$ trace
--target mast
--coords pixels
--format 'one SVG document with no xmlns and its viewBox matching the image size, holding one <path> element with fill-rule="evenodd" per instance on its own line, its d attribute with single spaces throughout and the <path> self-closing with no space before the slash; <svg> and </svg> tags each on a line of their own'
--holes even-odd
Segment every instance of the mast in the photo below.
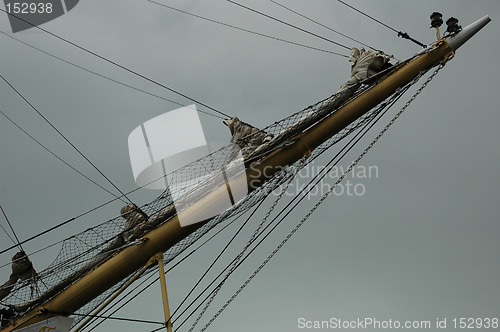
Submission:
<svg viewBox="0 0 500 332">
<path fill-rule="evenodd" d="M 395 68 L 381 81 L 304 132 L 296 136 L 292 143 L 273 152 L 248 168 L 246 174 L 240 174 L 234 181 L 234 186 L 248 186 L 248 188 L 234 188 L 234 190 L 246 189 L 250 192 L 258 188 L 284 167 L 308 156 L 311 151 L 390 96 L 399 88 L 409 83 L 424 70 L 431 68 L 452 58 L 456 50 L 490 21 L 489 17 L 485 16 L 453 36 L 440 40 L 421 52 L 412 60 Z M 228 194 L 224 185 L 207 194 L 177 215 L 170 218 L 167 222 L 143 235 L 140 243 L 128 247 L 103 262 L 50 300 L 26 314 L 1 331 L 7 332 L 15 330 L 64 313 L 71 314 L 122 280 L 148 264 L 152 257 L 167 250 L 202 226 L 209 220 L 183 227 L 178 220 L 199 220 L 202 213 Z M 167 216 L 159 216 L 167 221 Z"/>
</svg>

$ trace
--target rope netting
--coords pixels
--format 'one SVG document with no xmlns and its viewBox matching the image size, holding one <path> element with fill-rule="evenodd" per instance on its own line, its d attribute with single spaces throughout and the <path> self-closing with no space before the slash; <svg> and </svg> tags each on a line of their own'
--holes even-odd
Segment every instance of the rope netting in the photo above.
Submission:
<svg viewBox="0 0 500 332">
<path fill-rule="evenodd" d="M 61 249 L 54 261 L 33 279 L 18 282 L 7 297 L 1 300 L 1 304 L 11 307 L 21 314 L 50 299 L 68 287 L 103 261 L 128 246 L 137 245 L 142 235 L 166 222 L 180 211 L 173 207 L 177 196 L 190 197 L 192 202 L 198 197 L 226 183 L 215 183 L 218 178 L 210 175 L 219 172 L 222 167 L 228 167 L 234 159 L 235 151 L 241 150 L 247 166 L 256 161 L 260 160 L 271 152 L 289 143 L 297 133 L 304 131 L 327 115 L 336 111 L 338 107 L 353 100 L 361 93 L 371 88 L 374 84 L 360 84 L 355 87 L 343 90 L 322 101 L 310 106 L 214 152 L 165 176 L 170 187 L 153 201 L 138 208 L 142 215 L 138 219 L 143 218 L 139 228 L 130 229 L 129 224 L 130 218 L 123 214 L 73 236 L 63 241 Z M 234 220 L 271 194 L 277 188 L 288 180 L 298 170 L 314 160 L 326 150 L 376 117 L 390 102 L 406 89 L 397 90 L 393 95 L 323 143 L 303 162 L 298 161 L 286 167 L 260 187 L 250 192 L 244 197 L 166 251 L 164 255 L 164 264 L 171 262 L 185 250 L 216 226 L 227 220 Z M 89 314 L 129 280 L 131 276 L 109 289 L 77 311 L 78 314 Z M 253 146 L 256 137 L 263 133 L 273 138 L 269 141 L 258 146 Z M 76 323 L 83 317 L 74 316 Z"/>
</svg>

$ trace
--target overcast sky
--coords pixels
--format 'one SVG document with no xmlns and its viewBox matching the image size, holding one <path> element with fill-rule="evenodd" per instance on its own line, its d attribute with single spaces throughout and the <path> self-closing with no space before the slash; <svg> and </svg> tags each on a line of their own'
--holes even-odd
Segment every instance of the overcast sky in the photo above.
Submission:
<svg viewBox="0 0 500 332">
<path fill-rule="evenodd" d="M 352 184 L 364 189 L 362 195 L 334 195 L 325 202 L 211 327 L 208 331 L 257 331 L 281 332 L 302 331 L 297 319 L 328 320 L 333 317 L 344 320 L 371 317 L 381 320 L 425 320 L 448 319 L 448 328 L 455 317 L 499 317 L 500 307 L 499 217 L 500 163 L 498 34 L 497 19 L 500 13 L 499 0 L 400 1 L 396 0 L 356 1 L 348 2 L 385 23 L 427 44 L 435 41 L 435 32 L 430 29 L 429 15 L 434 11 L 459 18 L 462 27 L 488 14 L 493 21 L 461 49 L 360 164 L 378 171 L 368 178 L 349 178 Z M 197 19 L 143 0 L 82 0 L 72 11 L 42 27 L 213 107 L 261 128 L 332 94 L 349 78 L 350 66 L 346 58 L 264 38 Z M 128 155 L 127 138 L 131 131 L 145 121 L 179 106 L 110 82 L 48 56 L 0 34 L 0 72 L 125 192 L 136 188 Z M 112 197 L 51 156 L 0 115 L 0 200 L 21 241 L 107 201 Z M 404 60 L 420 50 L 419 46 L 397 37 L 395 33 L 333 0 L 289 0 L 279 2 L 328 26 Z M 176 0 L 164 2 L 177 8 L 254 31 L 348 55 L 347 50 L 252 13 L 223 0 L 200 1 Z M 68 61 L 186 105 L 192 102 L 140 79 L 36 29 L 12 34 L 6 14 L 0 22 L 0 30 Z M 65 160 L 111 190 L 110 186 L 4 83 L 0 82 L 0 109 Z M 172 312 L 232 234 L 228 232 L 167 276 Z M 319 199 L 316 195 L 300 207 L 223 290 L 197 329 L 203 325 Z M 118 202 L 24 245 L 27 252 L 33 252 L 117 215 L 122 204 Z M 353 48 L 360 45 L 303 19 L 266 0 L 243 2 L 247 5 Z M 115 315 L 119 316 L 163 321 L 159 283 Z M 229 141 L 231 135 L 220 119 L 199 114 L 208 140 Z M 157 326 L 113 321 L 99 326 L 98 331 L 149 331 Z M 41 271 L 57 256 L 58 246 L 31 257 L 37 270 Z M 231 250 L 234 257 L 261 220 L 257 218 Z M 160 193 L 156 191 L 142 191 L 130 197 L 142 205 Z M 342 165 L 346 166 L 378 132 L 374 131 Z M 334 149 L 315 162 L 314 167 L 322 166 L 335 154 Z M 10 238 L 0 231 L 1 250 L 12 245 Z M 9 278 L 10 266 L 0 268 L 0 283 Z M 0 265 L 8 264 L 15 251 L 0 255 Z M 393 115 L 416 90 L 416 86 L 392 110 Z M 0 224 L 7 229 L 7 222 L 0 217 Z"/>
</svg>

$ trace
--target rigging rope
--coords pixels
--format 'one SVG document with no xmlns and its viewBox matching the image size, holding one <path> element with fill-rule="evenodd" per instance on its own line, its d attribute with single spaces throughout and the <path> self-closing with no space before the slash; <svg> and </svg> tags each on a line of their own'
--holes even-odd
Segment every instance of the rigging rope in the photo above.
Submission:
<svg viewBox="0 0 500 332">
<path fill-rule="evenodd" d="M 230 266 L 234 261 L 234 259 L 218 276 L 214 279 L 212 283 L 203 290 L 197 298 L 193 300 L 189 306 L 180 314 L 181 316 L 200 298 L 207 289 L 211 287 L 211 286 Z M 208 298 L 214 292 L 212 291 L 202 302 L 201 304 L 196 307 L 189 316 L 189 317 L 184 320 L 180 325 L 177 325 L 177 328 L 180 328 L 198 309 Z M 251 252 L 246 255 L 240 262 L 238 265 L 238 266 L 242 264 L 245 259 L 252 253 L 255 248 L 253 248 Z M 144 290 L 153 284 L 151 282 L 150 284 L 143 288 L 143 290 Z M 263 234 L 264 230 L 267 229 L 270 224 L 266 226 L 266 227 L 259 235 Z M 188 256 L 192 254 L 193 252 L 197 250 L 198 249 L 196 249 L 192 251 Z M 115 312 L 126 304 L 126 303 L 123 305 L 119 308 L 114 311 Z M 281 213 L 279 215 L 274 218 L 275 221 L 279 216 Z M 178 262 L 174 267 L 178 265 L 181 262 Z M 400 95 L 395 99 L 397 99 L 402 95 Z M 326 149 L 321 149 L 319 150 L 323 151 Z M 257 245 L 258 245 L 263 241 L 260 241 Z M 131 301 L 133 299 L 130 299 L 127 303 Z M 311 182 L 314 181 L 314 177 L 311 181 Z M 403 90 L 407 89 L 405 88 L 401 89 Z M 175 322 L 177 320 L 174 320 L 174 324 Z M 183 257 L 183 259 L 181 261 L 185 259 Z M 375 122 L 378 121 L 377 119 Z M 375 115 L 377 113 L 376 111 Z M 368 122 L 367 125 L 369 124 Z M 340 154 L 342 151 L 339 153 Z M 287 205 L 288 206 L 291 204 Z M 281 222 L 283 219 L 280 221 Z"/>
<path fill-rule="evenodd" d="M 428 46 L 411 37 L 405 32 L 399 31 L 386 24 L 375 18 L 348 4 L 341 0 L 337 0 L 341 3 L 361 14 L 371 19 L 389 29 L 397 33 L 398 37 L 400 37 L 404 39 L 407 39 L 424 48 Z"/>
<path fill-rule="evenodd" d="M 60 223 L 48 229 L 20 242 L 20 244 L 24 244 L 37 238 L 52 231 L 70 223 L 80 218 L 114 202 L 124 196 L 122 195 L 103 203 L 80 214 L 74 217 Z M 143 185 L 131 190 L 123 195 L 127 195 L 135 192 L 141 189 L 166 177 L 169 174 L 163 175 Z M 13 246 L 9 247 L 0 251 L 0 255 L 15 248 L 17 246 Z M 38 252 L 64 241 L 64 239 L 60 241 L 48 246 L 41 250 L 35 251 Z M 147 204 L 143 206 L 147 206 Z"/>
<path fill-rule="evenodd" d="M 233 236 L 231 238 L 205 271 L 196 283 L 184 298 L 178 306 L 176 310 L 172 313 L 171 317 L 174 317 L 180 308 L 187 300 L 204 278 L 209 272 L 224 253 L 242 230 L 247 224 L 263 203 L 266 199 L 259 201 L 259 203 L 250 214 L 246 219 L 240 226 Z"/>
<path fill-rule="evenodd" d="M 32 140 L 60 161 L 85 178 L 103 190 L 107 192 L 116 198 L 122 200 L 122 202 L 127 203 L 127 202 L 99 184 L 67 162 L 60 157 L 44 145 L 25 130 L 8 116 L 1 110 L 0 109 L 0 114 L 1 114 L 15 126 L 20 130 Z"/>
<path fill-rule="evenodd" d="M 181 314 L 181 316 L 201 297 L 230 266 L 235 260 L 231 261 L 219 274 L 191 303 Z M 180 325 L 176 325 L 178 328 L 185 324 L 187 321 L 213 293 L 213 291 L 205 297 L 202 301 Z M 265 227 L 259 236 L 278 218 L 285 209 L 291 205 L 296 198 L 306 190 L 302 189 L 298 195 L 290 202 L 287 205 L 278 215 L 274 217 L 273 221 Z M 387 107 L 387 104 L 393 103 L 401 97 L 403 93 L 407 90 L 408 86 L 405 86 L 400 92 L 396 94 L 396 98 L 391 102 L 385 102 L 381 104 L 380 109 Z M 264 239 L 275 229 L 277 225 L 275 225 L 269 233 L 260 241 L 240 262 L 238 266 L 242 264 L 251 254 L 255 250 L 257 246 L 261 244 Z M 354 141 L 359 134 L 359 131 L 354 138 L 331 160 L 329 164 L 335 160 L 350 143 Z M 318 149 L 320 155 L 327 149 L 319 147 Z M 314 182 L 315 178 L 321 174 L 317 174 L 313 179 L 311 179 L 310 183 Z M 373 114 L 379 114 L 381 111 L 375 110 Z M 380 118 L 375 120 L 372 126 L 377 122 Z M 278 222 L 278 224 L 282 222 L 284 217 Z M 367 122 L 365 128 L 371 123 Z M 304 197 L 303 195 L 299 201 L 300 202 Z M 345 154 L 344 155 L 339 159 L 342 159 Z M 173 321 L 175 323 L 178 319 Z M 286 214 L 288 215 L 291 211 Z M 296 207 L 295 205 L 292 209 Z"/>
<path fill-rule="evenodd" d="M 199 281 L 194 285 L 189 293 L 185 297 L 182 302 L 178 305 L 176 310 L 171 314 L 171 319 L 173 318 L 183 304 L 198 285 L 203 279 L 219 258 L 238 234 L 246 223 L 250 220 L 251 216 L 256 212 L 263 201 L 259 204 L 234 235 L 229 242 L 224 248 L 205 272 L 199 279 Z M 193 250 L 174 265 L 167 270 L 166 273 L 171 271 L 182 262 L 202 247 L 207 243 L 218 235 L 230 225 L 236 218 L 234 219 L 218 231 L 208 239 L 199 246 Z M 121 305 L 110 314 L 111 315 L 115 314 L 119 310 L 129 303 L 139 295 L 159 280 L 161 278 L 157 277 L 144 287 L 133 296 Z M 105 311 L 106 313 L 110 310 L 116 305 L 132 293 L 143 284 L 155 275 L 150 275 L 147 279 L 143 281 L 133 289 L 123 296 L 123 298 L 118 301 L 112 306 Z M 103 320 L 91 328 L 89 332 L 93 330 L 105 321 Z M 180 314 L 181 315 L 191 307 L 192 303 Z"/>
<path fill-rule="evenodd" d="M 236 257 L 229 271 L 228 271 L 223 279 L 215 289 L 212 294 L 205 306 L 202 310 L 190 329 L 189 332 L 193 331 L 197 324 L 213 301 L 217 294 L 231 274 L 235 271 L 238 266 L 240 260 L 243 256 L 246 251 L 251 245 L 255 240 L 259 233 L 261 229 L 284 194 L 295 177 L 297 173 L 302 167 L 305 163 L 306 157 L 303 157 L 301 161 L 299 161 L 299 166 L 295 170 L 281 190 L 278 196 L 273 203 L 245 246 L 243 247 L 241 251 Z M 281 176 L 287 173 L 283 171 Z"/>
<path fill-rule="evenodd" d="M 109 77 L 91 70 L 50 53 L 33 45 L 21 40 L 2 31 L 0 31 L 0 35 L 1 34 L 27 46 L 49 56 L 72 66 L 94 75 L 112 82 L 137 91 L 151 96 L 174 104 L 185 107 L 190 107 L 183 104 L 167 98 L 163 97 L 142 89 L 136 87 Z M 221 119 L 225 119 L 226 118 L 219 115 L 207 112 L 200 109 L 195 109 L 200 113 Z"/>
<path fill-rule="evenodd" d="M 53 263 L 46 269 L 47 275 L 46 280 L 53 279 L 48 283 L 52 286 L 55 282 L 54 277 L 61 279 L 60 272 L 64 276 L 68 276 L 73 270 L 76 274 L 86 270 L 87 264 L 83 265 L 83 261 L 78 262 L 80 255 L 86 254 L 91 259 L 100 253 L 98 249 L 102 248 L 107 250 L 108 246 L 97 238 L 94 233 L 98 232 L 111 241 L 120 230 L 124 222 L 123 218 L 118 217 L 98 226 L 95 231 L 87 231 L 77 235 L 74 239 L 70 238 L 65 243 L 61 252 Z M 283 182 L 273 180 L 264 188 L 249 196 L 250 198 L 244 200 L 214 219 L 197 232 L 179 243 L 169 250 L 166 257 L 166 262 L 169 262 L 221 221 L 247 210 L 280 185 Z M 282 128 L 287 128 L 303 118 L 305 114 L 310 115 L 320 111 L 328 100 L 335 100 L 339 95 L 334 95 L 324 100 L 296 113 L 264 129 L 264 131 L 276 134 L 282 132 Z M 323 144 L 308 160 L 312 160 L 325 151 L 327 146 L 331 146 L 358 128 L 376 113 L 370 112 Z M 156 200 L 149 204 L 146 212 L 156 213 L 172 201 L 170 193 L 164 193 Z M 232 152 L 230 145 L 218 155 L 212 155 L 207 159 L 212 165 L 214 157 L 221 161 L 226 160 L 226 153 Z M 94 304 L 107 296 L 107 292 L 79 311 L 81 313 L 89 312 Z M 54 274 L 52 268 L 56 266 L 67 266 L 68 262 L 72 264 L 67 271 L 61 271 Z M 209 166 L 203 163 L 196 163 L 196 168 L 186 168 L 189 174 L 201 167 Z M 291 175 L 296 166 L 296 163 L 289 168 L 289 175 Z M 96 249 L 88 250 L 77 241 L 81 241 L 84 245 Z M 23 311 L 26 305 L 15 307 Z M 185 177 L 179 177 L 178 181 L 185 181 Z M 65 287 L 66 283 L 59 283 L 60 287 Z M 366 91 L 370 86 L 366 86 L 361 89 Z M 18 301 L 14 300 L 10 302 L 17 305 Z M 36 299 L 28 303 L 35 304 Z M 217 167 L 218 163 L 209 167 Z M 175 173 L 181 176 L 184 173 Z"/>
<path fill-rule="evenodd" d="M 147 81 L 185 98 L 193 102 L 203 106 L 230 119 L 232 117 L 230 116 L 221 111 L 220 111 L 182 93 L 152 79 L 142 74 L 124 66 L 97 53 L 75 43 L 71 41 L 32 23 L 18 16 L 8 12 L 0 7 L 0 11 L 1 11 L 25 23 L 54 37 L 79 49 L 111 64 L 130 73 Z"/>
<path fill-rule="evenodd" d="M 165 271 L 167 273 L 171 271 L 192 255 L 210 241 L 220 234 L 234 222 L 238 218 L 236 217 L 211 236 L 197 247 L 183 257 L 177 262 Z M 131 290 L 125 294 L 117 301 L 103 312 L 104 315 L 117 305 L 136 290 L 142 285 L 152 278 L 155 275 L 151 273 L 148 277 Z M 140 290 L 133 296 L 124 303 L 122 304 L 109 315 L 107 316 L 111 316 L 133 300 L 139 295 L 159 280 L 161 278 L 157 277 L 156 278 Z M 104 319 L 91 328 L 90 328 L 89 332 L 92 331 L 105 321 Z M 89 326 L 85 326 L 84 328 L 91 327 Z M 183 304 L 181 304 L 177 307 L 179 307 Z M 172 316 L 176 313 L 174 312 Z"/>
<path fill-rule="evenodd" d="M 54 230 L 70 223 L 82 217 L 103 207 L 108 205 L 117 200 L 117 198 L 115 198 L 86 211 L 74 217 L 60 223 L 52 227 L 21 242 L 21 244 L 31 241 L 37 238 Z M 130 194 L 141 189 L 166 177 L 168 175 L 163 175 L 153 180 L 144 185 L 129 191 L 125 194 Z M 288 125 L 284 127 L 280 122 L 276 122 L 263 130 L 268 130 L 276 125 L 278 125 L 283 128 L 287 127 Z M 288 121 L 303 111 L 300 111 L 282 120 L 284 121 Z M 16 247 L 15 245 L 0 251 L 0 255 Z M 271 152 L 279 148 L 277 146 L 272 148 L 269 152 Z M 252 161 L 257 159 L 261 155 L 253 157 L 252 155 Z M 388 68 L 381 73 L 386 72 L 392 68 Z M 363 80 L 361 83 L 365 83 Z M 51 247 L 52 245 L 47 247 Z"/>
<path fill-rule="evenodd" d="M 113 181 L 102 172 L 88 157 L 71 142 L 68 138 L 47 119 L 28 99 L 18 90 L 0 73 L 0 78 L 16 92 L 35 112 L 51 127 L 82 157 L 100 174 L 124 197 L 131 203 L 133 202 L 115 185 Z"/>
<path fill-rule="evenodd" d="M 317 34 L 304 29 L 271 16 L 266 14 L 239 3 L 232 0 L 226 0 L 226 1 L 243 8 L 275 21 L 293 28 L 308 34 L 318 38 L 329 42 L 346 49 L 351 50 L 351 48 L 347 46 L 324 37 Z"/>
<path fill-rule="evenodd" d="M 283 221 L 297 206 L 306 196 L 320 180 L 326 176 L 327 172 L 322 176 L 320 172 L 313 177 L 309 182 L 307 186 L 303 187 L 294 197 L 273 219 L 269 224 L 265 226 L 258 236 L 261 236 L 278 218 L 299 196 L 300 198 L 298 201 L 271 229 L 239 262 L 237 267 L 241 266 L 257 248 Z M 366 132 L 362 133 L 365 129 L 364 129 L 359 132 L 335 155 L 325 167 L 327 167 L 336 160 L 338 161 L 331 167 L 334 167 L 338 162 L 341 159 L 346 155 L 350 148 L 346 152 L 342 153 L 355 139 L 356 141 L 351 147 L 359 141 Z M 229 269 L 231 265 L 236 259 L 230 262 L 198 296 L 191 303 L 181 314 L 181 315 L 199 299 L 225 271 Z M 184 321 L 177 326 L 179 328 L 184 325 L 187 321 L 201 306 L 213 294 L 214 290 L 213 289 L 191 313 L 188 317 L 183 320 Z M 320 175 L 320 179 L 312 187 L 311 185 Z M 356 140 L 356 139 L 361 133 L 361 137 Z M 365 126 L 365 128 L 370 124 L 369 122 Z M 307 187 L 309 190 L 305 191 Z M 375 123 L 378 119 L 374 121 Z M 369 127 L 374 125 L 374 123 Z"/>
<path fill-rule="evenodd" d="M 208 18 L 195 14 L 182 10 L 169 6 L 168 5 L 151 0 L 147 0 L 147 1 L 175 11 L 195 17 L 204 20 L 224 26 L 245 32 L 253 34 L 259 36 L 298 46 L 310 49 L 344 57 L 347 57 L 343 54 L 314 47 L 299 43 L 272 36 L 265 34 L 246 29 L 236 26 L 228 24 L 223 22 Z"/>
<path fill-rule="evenodd" d="M 339 161 L 345 157 L 346 155 L 361 139 L 384 115 L 387 111 L 402 95 L 402 93 L 390 102 L 390 106 L 383 106 L 387 109 L 378 116 L 371 124 L 370 122 L 366 123 L 365 127 L 342 148 L 325 166 L 325 170 L 315 175 L 303 189 L 281 210 L 279 214 L 274 217 L 272 222 L 266 226 L 266 228 L 262 231 L 262 235 L 272 223 L 277 220 L 280 215 L 299 197 L 301 197 L 276 224 L 267 233 L 244 258 L 239 264 L 240 266 L 255 250 L 286 218 L 310 192 L 314 188 L 315 188 L 322 179 L 327 176 L 328 172 L 337 165 Z M 319 179 L 311 187 L 311 185 L 319 176 Z M 343 153 L 342 152 L 346 149 L 348 150 Z M 306 192 L 305 188 L 309 188 Z"/>
<path fill-rule="evenodd" d="M 16 242 L 12 237 L 2 225 L 0 223 L 0 228 L 2 228 L 2 229 L 12 242 L 17 246 L 17 243 Z M 7 264 L 10 265 L 10 264 L 11 263 Z"/>
<path fill-rule="evenodd" d="M 335 155 L 325 166 L 323 171 L 316 174 L 308 183 L 304 188 L 309 188 L 308 190 L 302 189 L 273 219 L 273 220 L 262 232 L 266 231 L 269 226 L 288 208 L 293 204 L 293 205 L 269 232 L 257 243 L 256 247 L 262 243 L 274 230 L 278 226 L 283 222 L 286 218 L 305 198 L 333 168 L 337 166 L 337 165 L 368 132 L 386 113 L 390 107 L 392 107 L 406 91 L 410 87 L 408 86 L 402 90 L 402 92 L 385 106 L 385 110 L 381 112 L 377 119 L 373 120 L 372 123 L 367 122 L 364 128 L 359 132 Z M 247 256 L 252 253 L 250 252 Z"/>
<path fill-rule="evenodd" d="M 310 21 L 333 32 L 350 40 L 360 44 L 369 48 L 373 50 L 377 50 L 377 49 L 367 44 L 354 39 L 347 35 L 329 27 L 321 23 L 302 14 L 282 4 L 281 4 L 274 0 L 268 0 L 275 4 L 293 13 Z"/>
<path fill-rule="evenodd" d="M 99 315 L 83 314 L 73 313 L 70 315 L 73 315 L 83 317 L 88 317 L 113 320 L 122 321 L 141 323 L 164 325 L 164 322 L 154 321 L 148 320 L 144 320 L 129 318 L 119 317 L 105 316 Z M 69 315 L 67 314 L 69 313 L 53 311 L 48 310 L 47 313 L 60 315 L 65 316 Z"/>
<path fill-rule="evenodd" d="M 184 299 L 178 306 L 178 308 L 171 314 L 171 318 L 173 317 L 201 281 L 213 266 L 244 226 L 250 219 L 257 210 L 263 201 L 261 201 L 251 214 L 246 220 L 222 251 L 217 257 L 195 285 Z M 232 222 L 229 223 L 222 228 L 196 248 L 184 257 L 178 262 L 167 270 L 166 273 L 170 272 L 172 270 L 191 255 L 202 247 L 207 243 L 218 235 L 230 225 L 237 218 L 234 218 Z M 110 316 L 114 314 L 118 311 L 159 280 L 161 278 L 157 277 L 143 288 L 136 294 L 120 306 L 109 315 Z M 118 301 L 106 310 L 104 313 L 110 311 L 113 307 L 117 305 L 124 299 L 132 293 L 143 284 L 149 280 L 154 275 L 150 275 L 150 276 L 135 287 L 126 294 Z M 89 332 L 96 328 L 105 321 L 105 319 L 98 323 L 89 330 Z M 182 315 L 190 306 L 184 311 L 180 314 Z"/>
<path fill-rule="evenodd" d="M 298 200 L 292 207 L 263 237 L 238 264 L 238 267 L 244 263 L 244 262 L 262 243 L 285 219 L 298 205 L 315 186 L 329 173 L 329 169 L 316 174 L 303 189 L 300 190 L 293 198 L 273 219 L 262 231 L 259 236 L 263 234 L 278 218 L 280 215 L 298 199 Z M 383 116 L 387 111 L 403 94 L 408 88 L 408 87 L 402 89 L 402 91 L 393 101 L 389 102 L 389 106 L 384 106 L 381 108 L 388 108 L 380 114 L 378 118 L 371 122 L 367 122 L 362 130 L 355 135 L 325 166 L 326 169 L 330 166 L 330 169 L 336 166 L 340 160 L 344 158 L 346 155 L 359 141 Z M 221 276 L 223 272 L 227 270 L 234 261 L 233 259 L 221 272 L 200 294 L 190 305 L 188 308 L 197 300 L 202 296 L 205 291 L 209 289 L 214 282 Z M 213 291 L 205 297 L 205 298 L 182 323 L 177 326 L 179 329 L 213 293 Z M 310 185 L 319 177 L 319 178 L 314 185 Z"/>
<path fill-rule="evenodd" d="M 276 254 L 284 245 L 316 210 L 333 191 L 337 186 L 352 170 L 359 162 L 387 131 L 407 108 L 445 65 L 443 62 L 438 67 L 401 109 L 378 134 L 374 139 L 353 162 L 349 166 L 332 186 L 320 199 L 294 228 L 280 243 L 273 251 L 250 276 L 234 294 L 227 301 L 221 308 L 203 328 L 200 332 L 204 332 L 227 307 L 241 292 L 262 269 Z"/>
<path fill-rule="evenodd" d="M 6 213 L 1 204 L 0 205 L 0 209 L 11 230 L 15 237 L 17 241 L 17 243 L 4 228 L 4 227 L 0 225 L 0 227 L 4 230 L 7 235 L 15 244 L 19 246 L 20 250 L 23 252 L 25 252 L 21 245 L 18 237 L 11 224 L 9 219 L 6 214 Z"/>
<path fill-rule="evenodd" d="M 16 233 L 13 228 L 11 223 L 10 222 L 9 218 L 8 218 L 4 209 L 0 203 L 0 209 L 11 230 L 15 237 L 17 241 L 17 243 L 22 251 L 24 252 L 24 251 L 20 243 L 19 238 L 18 238 Z"/>
<path fill-rule="evenodd" d="M 229 222 L 224 228 L 220 230 L 210 238 L 198 247 L 196 248 L 178 262 L 167 271 L 168 272 L 170 271 L 205 244 L 217 235 L 223 230 L 231 224 Z M 208 287 L 203 290 L 200 294 L 180 315 L 182 316 L 195 302 L 222 274 L 225 271 L 230 267 L 230 265 L 236 261 L 235 257 L 230 263 L 212 282 Z M 134 296 L 125 303 L 115 310 L 114 310 L 112 314 L 116 313 L 120 309 L 134 299 L 138 295 L 155 283 L 159 279 L 158 277 L 143 288 Z M 178 327 L 179 328 L 184 324 L 201 305 L 206 299 L 195 308 L 188 318 L 181 323 Z M 245 223 L 249 221 L 251 217 L 262 203 L 262 200 L 257 207 L 247 219 Z M 135 288 L 123 297 L 127 296 L 140 286 L 140 284 Z M 88 332 L 90 332 L 102 323 L 101 321 Z M 213 290 L 208 296 L 212 295 L 214 292 Z M 248 255 L 242 259 L 242 261 L 246 259 Z M 148 280 L 146 280 L 140 283 L 142 284 Z M 180 309 L 181 304 L 176 311 Z M 172 318 L 175 314 L 175 311 L 172 315 Z M 239 262 L 238 266 L 242 263 L 243 262 Z M 237 233 L 240 231 L 238 229 Z"/>
</svg>

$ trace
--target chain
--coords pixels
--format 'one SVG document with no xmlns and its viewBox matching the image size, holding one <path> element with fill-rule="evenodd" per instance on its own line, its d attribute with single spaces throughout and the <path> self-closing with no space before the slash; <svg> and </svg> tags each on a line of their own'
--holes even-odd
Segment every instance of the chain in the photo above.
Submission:
<svg viewBox="0 0 500 332">
<path fill-rule="evenodd" d="M 438 67 L 401 109 L 381 131 L 375 138 L 351 164 L 331 187 L 313 207 L 272 252 L 231 297 L 226 302 L 221 308 L 210 320 L 203 328 L 200 332 L 204 332 L 241 292 L 262 269 L 276 254 L 284 245 L 305 222 L 323 202 L 344 179 L 367 153 L 394 123 L 407 108 L 445 65 L 445 61 L 438 66 Z M 424 74 L 422 73 L 413 80 L 412 85 Z"/>
<path fill-rule="evenodd" d="M 207 302 L 190 329 L 189 332 L 192 332 L 199 321 L 202 317 L 229 276 L 235 271 L 238 266 L 238 264 L 241 259 L 246 251 L 254 241 L 263 226 L 282 197 L 285 193 L 298 172 L 305 164 L 307 157 L 303 157 L 300 161 L 299 165 L 295 169 L 292 175 L 289 179 L 285 185 L 281 190 L 278 196 L 275 200 L 258 226 L 247 243 L 241 251 L 237 256 L 229 271 L 226 274 L 224 278 L 221 282 L 215 289 Z M 212 320 L 200 331 L 203 331 L 212 323 L 215 318 L 210 319 Z M 283 170 L 283 177 L 286 176 L 286 172 L 287 171 Z"/>
</svg>

